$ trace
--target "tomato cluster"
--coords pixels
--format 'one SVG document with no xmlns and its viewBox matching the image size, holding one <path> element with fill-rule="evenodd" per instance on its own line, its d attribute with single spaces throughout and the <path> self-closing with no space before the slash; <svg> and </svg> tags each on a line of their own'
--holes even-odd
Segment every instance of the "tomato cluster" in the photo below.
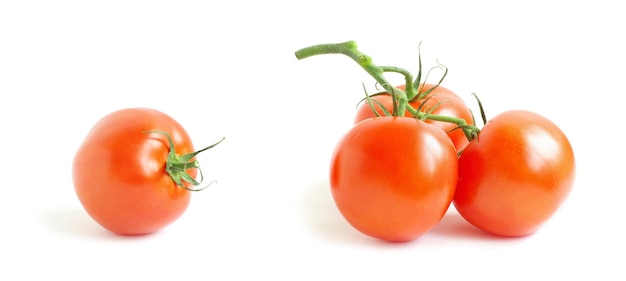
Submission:
<svg viewBox="0 0 626 281">
<path fill-rule="evenodd" d="M 385 91 L 366 96 L 356 113 L 353 127 L 340 138 L 332 155 L 330 171 L 330 185 L 334 202 L 345 219 L 355 228 L 365 234 L 382 240 L 398 242 L 414 240 L 434 228 L 444 217 L 451 204 L 471 224 L 487 232 L 504 236 L 519 236 L 531 234 L 541 227 L 563 204 L 574 184 L 575 174 L 575 158 L 570 142 L 557 125 L 541 115 L 525 110 L 508 110 L 487 121 L 482 106 L 479 102 L 484 127 L 477 128 L 472 113 L 464 101 L 452 91 L 440 85 L 448 69 L 438 83 L 432 84 L 421 81 L 421 69 L 415 80 L 411 73 L 401 68 L 374 65 L 370 57 L 357 50 L 356 43 L 349 41 L 344 43 L 315 45 L 295 52 L 298 59 L 321 54 L 344 54 L 356 61 Z M 222 142 L 195 151 L 189 136 L 181 125 L 163 112 L 146 108 L 131 108 L 115 111 L 98 121 L 88 134 L 76 153 L 73 164 L 73 178 L 76 194 L 87 213 L 99 224 L 112 232 L 125 235 L 137 235 L 155 232 L 175 221 L 185 212 L 190 200 L 190 192 L 200 190 L 202 177 L 196 155 Z M 405 76 L 405 84 L 393 86 L 383 76 L 390 71 Z"/>
<path fill-rule="evenodd" d="M 344 54 L 358 63 L 384 88 L 384 92 L 366 96 L 365 102 L 358 108 L 353 126 L 339 141 L 333 153 L 330 171 L 330 185 L 334 201 L 341 214 L 358 231 L 378 239 L 397 242 L 413 240 L 428 232 L 440 222 L 451 205 L 471 224 L 489 233 L 504 236 L 523 236 L 535 232 L 556 212 L 566 199 L 574 184 L 575 162 L 572 146 L 563 132 L 557 125 L 541 115 L 525 110 L 512 110 L 503 112 L 487 121 L 482 106 L 479 102 L 484 124 L 482 128 L 476 127 L 472 113 L 461 97 L 439 84 L 428 84 L 416 79 L 406 70 L 395 67 L 381 67 L 372 63 L 371 58 L 357 50 L 356 43 L 349 41 L 344 43 L 315 45 L 296 51 L 296 58 L 301 59 L 320 54 Z M 406 84 L 392 87 L 383 76 L 388 72 L 400 73 L 406 77 Z"/>
</svg>

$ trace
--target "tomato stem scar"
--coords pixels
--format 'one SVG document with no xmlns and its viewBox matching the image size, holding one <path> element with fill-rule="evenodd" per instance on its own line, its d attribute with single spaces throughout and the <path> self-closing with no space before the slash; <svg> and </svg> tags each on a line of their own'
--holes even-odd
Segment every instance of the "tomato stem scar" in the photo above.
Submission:
<svg viewBox="0 0 626 281">
<path fill-rule="evenodd" d="M 217 142 L 200 150 L 190 153 L 182 155 L 177 155 L 172 138 L 167 132 L 153 130 L 151 131 L 146 131 L 143 133 L 155 133 L 163 135 L 167 138 L 170 149 L 168 153 L 168 157 L 165 169 L 168 174 L 177 185 L 182 188 L 191 191 L 199 191 L 204 189 L 209 186 L 212 182 L 206 186 L 198 188 L 189 188 L 182 182 L 184 181 L 196 187 L 200 185 L 203 180 L 203 176 L 199 161 L 193 158 L 198 154 L 214 147 L 223 141 L 226 138 L 223 138 Z M 198 169 L 200 176 L 200 181 L 198 181 L 186 171 L 190 169 Z"/>
</svg>

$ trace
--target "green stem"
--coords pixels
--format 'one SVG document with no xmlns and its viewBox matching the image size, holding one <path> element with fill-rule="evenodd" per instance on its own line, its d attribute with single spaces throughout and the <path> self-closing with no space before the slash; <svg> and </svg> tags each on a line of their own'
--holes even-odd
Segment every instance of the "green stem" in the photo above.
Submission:
<svg viewBox="0 0 626 281">
<path fill-rule="evenodd" d="M 417 88 L 413 86 L 413 76 L 409 71 L 402 68 L 391 66 L 380 66 L 381 70 L 384 72 L 394 72 L 403 75 L 405 78 L 405 88 L 404 92 L 405 92 L 408 100 L 411 101 L 416 95 L 417 97 Z"/>
<path fill-rule="evenodd" d="M 477 127 L 469 125 L 464 119 L 454 117 L 439 115 L 428 114 L 415 109 L 408 104 L 409 100 L 417 96 L 421 74 L 421 55 L 420 58 L 420 72 L 416 81 L 413 81 L 413 77 L 409 71 L 401 68 L 389 66 L 378 66 L 372 63 L 372 58 L 359 51 L 355 41 L 347 41 L 342 43 L 328 44 L 321 44 L 308 47 L 299 50 L 295 52 L 295 56 L 299 60 L 317 55 L 326 54 L 342 54 L 351 58 L 356 62 L 386 90 L 391 95 L 394 102 L 394 116 L 403 116 L 406 109 L 415 117 L 422 120 L 426 119 L 453 123 L 463 130 L 469 141 L 473 140 L 480 130 Z M 393 72 L 401 74 L 406 78 L 405 91 L 392 86 L 384 77 L 384 72 Z M 447 68 L 443 67 L 447 72 Z"/>
<path fill-rule="evenodd" d="M 384 72 L 397 72 L 405 75 L 409 72 L 400 68 L 392 67 L 381 67 L 372 63 L 371 57 L 364 54 L 357 49 L 357 45 L 355 41 L 347 41 L 347 42 L 332 44 L 320 44 L 301 49 L 295 52 L 296 58 L 300 60 L 306 58 L 317 55 L 326 54 L 342 54 L 351 58 L 356 62 L 385 89 L 388 93 L 398 95 L 398 99 L 406 99 L 408 100 L 406 92 L 393 87 L 383 76 Z M 413 81 L 409 77 L 408 81 Z"/>
<path fill-rule="evenodd" d="M 415 116 L 415 118 L 422 120 L 429 119 L 429 120 L 445 122 L 456 124 L 458 129 L 461 129 L 464 133 L 467 139 L 471 141 L 476 137 L 480 130 L 478 127 L 471 125 L 467 124 L 467 123 L 464 119 L 450 116 L 442 115 L 428 114 L 418 110 L 409 105 L 406 108 L 411 114 Z"/>
<path fill-rule="evenodd" d="M 187 182 L 195 187 L 199 186 L 202 182 L 202 178 L 198 181 L 191 176 L 187 171 L 189 169 L 198 169 L 201 177 L 202 177 L 202 173 L 199 162 L 193 158 L 200 153 L 214 147 L 223 141 L 224 138 L 217 142 L 209 146 L 197 151 L 191 153 L 180 155 L 177 154 L 173 141 L 170 135 L 166 132 L 153 130 L 154 131 L 146 131 L 143 133 L 155 133 L 163 135 L 167 138 L 170 149 L 166 163 L 165 169 L 168 174 L 177 185 L 182 188 L 191 191 L 198 191 L 206 188 L 206 186 L 201 188 L 190 188 L 186 187 L 183 181 Z"/>
</svg>

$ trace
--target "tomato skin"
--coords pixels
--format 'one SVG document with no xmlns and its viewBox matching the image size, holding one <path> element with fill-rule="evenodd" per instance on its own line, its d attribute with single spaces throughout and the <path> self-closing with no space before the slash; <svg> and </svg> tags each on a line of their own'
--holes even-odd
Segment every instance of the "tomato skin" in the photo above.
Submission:
<svg viewBox="0 0 626 281">
<path fill-rule="evenodd" d="M 451 203 L 457 179 L 457 157 L 453 144 L 444 132 L 434 126 L 413 118 L 405 117 L 378 117 L 365 120 L 357 124 L 340 139 L 332 156 L 330 176 L 331 191 L 336 205 L 343 216 L 354 228 L 369 236 L 392 242 L 404 242 L 416 239 L 434 227 L 441 220 Z"/>
<path fill-rule="evenodd" d="M 76 194 L 85 210 L 96 222 L 109 231 L 124 235 L 148 234 L 159 230 L 177 220 L 186 210 L 190 201 L 190 192 L 176 185 L 165 170 L 165 166 L 170 148 L 166 137 L 160 134 L 144 132 L 151 130 L 163 131 L 171 136 L 177 154 L 186 154 L 194 151 L 193 146 L 188 134 L 180 124 L 169 116 L 156 110 L 144 108 L 130 108 L 116 111 L 104 117 L 96 123 L 84 140 L 75 155 L 73 163 L 73 180 Z M 188 173 L 195 177 L 196 169 L 189 169 Z"/>
<path fill-rule="evenodd" d="M 440 85 L 429 94 L 430 98 L 425 103 L 422 111 L 429 112 L 436 104 L 441 103 L 438 107 L 433 110 L 432 114 L 449 116 L 464 119 L 468 125 L 474 125 L 472 114 L 465 102 L 456 94 L 443 86 Z M 452 130 L 458 126 L 453 123 L 430 120 L 426 120 L 425 122 L 432 124 L 442 129 L 452 140 L 458 152 L 463 150 L 469 142 L 462 130 Z M 374 117 L 376 116 L 367 102 L 365 102 L 359 106 L 353 123 L 357 123 L 365 119 Z M 386 94 L 370 97 L 379 102 L 391 113 L 393 113 L 393 102 L 390 95 Z M 418 99 L 408 102 L 411 106 L 417 109 L 424 100 Z M 376 110 L 381 117 L 385 114 L 378 103 L 374 103 Z M 423 91 L 427 91 L 436 85 L 425 83 Z M 407 110 L 404 116 L 413 117 Z M 405 85 L 399 85 L 397 88 L 404 90 Z"/>
<path fill-rule="evenodd" d="M 460 214 L 469 222 L 479 228 L 494 234 L 504 236 L 522 236 L 534 233 L 554 214 L 566 199 L 573 186 L 575 177 L 575 162 L 573 150 L 569 141 L 565 135 L 553 122 L 542 116 L 528 111 L 512 110 L 497 115 L 486 124 L 479 134 L 478 138 L 470 143 L 459 158 L 459 178 L 453 203 Z"/>
</svg>

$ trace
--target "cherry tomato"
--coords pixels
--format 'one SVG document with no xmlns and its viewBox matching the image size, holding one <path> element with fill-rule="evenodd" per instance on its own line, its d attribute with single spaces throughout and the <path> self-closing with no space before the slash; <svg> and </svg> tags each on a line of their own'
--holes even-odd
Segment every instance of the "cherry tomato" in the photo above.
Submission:
<svg viewBox="0 0 626 281">
<path fill-rule="evenodd" d="M 453 144 L 443 131 L 432 125 L 410 117 L 389 117 L 371 118 L 358 123 L 340 139 L 333 153 L 331 164 L 330 181 L 332 193 L 336 205 L 343 216 L 354 228 L 369 236 L 388 241 L 401 242 L 413 240 L 430 230 L 440 221 L 451 203 L 457 179 L 457 156 Z"/>
<path fill-rule="evenodd" d="M 432 114 L 442 115 L 464 119 L 469 125 L 473 125 L 473 119 L 471 111 L 463 100 L 456 94 L 450 90 L 440 85 L 435 88 L 428 96 L 429 98 L 422 107 L 422 111 L 429 112 L 432 110 Z M 464 149 L 469 142 L 462 130 L 453 130 L 458 126 L 452 123 L 432 120 L 426 120 L 426 122 L 434 125 L 445 131 L 452 140 L 457 150 L 460 151 Z M 386 94 L 382 95 L 376 95 L 371 98 L 378 102 L 372 102 L 380 116 L 384 116 L 384 112 L 379 105 L 381 104 L 391 113 L 393 113 L 393 108 L 391 95 Z M 367 102 L 363 102 L 357 110 L 354 122 L 357 123 L 365 119 L 376 116 Z M 409 104 L 417 109 L 425 99 L 412 99 Z M 421 91 L 422 92 L 429 90 L 436 85 L 426 83 Z M 399 85 L 397 88 L 404 90 L 406 85 Z M 407 110 L 404 116 L 412 116 Z"/>
<path fill-rule="evenodd" d="M 573 186 L 575 175 L 575 162 L 573 150 L 567 138 L 557 125 L 541 115 L 527 111 L 514 110 L 499 114 L 489 121 L 480 132 L 477 139 L 473 140 L 462 153 L 459 159 L 459 172 L 458 183 L 453 202 L 459 213 L 469 222 L 479 228 L 491 233 L 504 236 L 521 236 L 533 233 L 557 211 L 565 200 Z"/>
<path fill-rule="evenodd" d="M 126 235 L 148 234 L 161 229 L 178 219 L 186 210 L 190 201 L 190 191 L 177 185 L 165 169 L 169 153 L 173 148 L 177 154 L 188 154 L 194 151 L 189 135 L 179 123 L 169 116 L 156 110 L 143 108 L 130 108 L 113 112 L 98 121 L 88 134 L 76 153 L 73 164 L 73 180 L 77 196 L 87 213 L 104 228 L 115 233 Z M 174 148 L 170 147 L 169 141 L 166 135 L 149 131 L 157 131 L 167 133 L 171 138 Z M 195 177 L 197 172 L 196 168 L 186 170 L 189 176 Z M 185 187 L 190 187 L 189 182 L 184 182 Z"/>
</svg>

